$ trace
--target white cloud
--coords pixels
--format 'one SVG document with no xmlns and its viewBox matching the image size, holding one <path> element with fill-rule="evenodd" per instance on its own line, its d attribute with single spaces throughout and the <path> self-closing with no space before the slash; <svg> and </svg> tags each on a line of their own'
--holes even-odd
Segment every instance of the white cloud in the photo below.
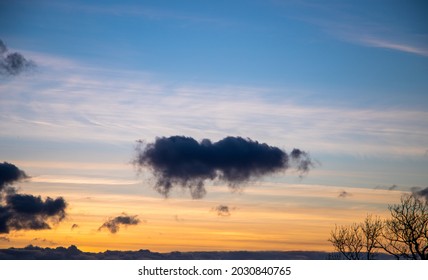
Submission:
<svg viewBox="0 0 428 280">
<path fill-rule="evenodd" d="M 60 59 L 53 68 L 47 67 L 37 75 L 11 81 L 0 86 L 2 92 L 0 106 L 0 127 L 3 137 L 16 137 L 58 140 L 132 142 L 138 139 L 153 140 L 156 136 L 187 135 L 199 138 L 220 139 L 228 135 L 237 135 L 251 138 L 287 149 L 297 147 L 314 152 L 343 153 L 347 154 L 412 155 L 423 154 L 428 144 L 428 112 L 396 108 L 390 109 L 364 109 L 337 107 L 319 107 L 300 105 L 285 98 L 273 102 L 264 97 L 273 92 L 287 94 L 287 89 L 276 89 L 221 85 L 175 85 L 157 81 L 146 73 L 111 71 L 81 67 L 65 67 Z M 56 67 L 63 67 L 64 71 L 57 71 Z"/>
</svg>

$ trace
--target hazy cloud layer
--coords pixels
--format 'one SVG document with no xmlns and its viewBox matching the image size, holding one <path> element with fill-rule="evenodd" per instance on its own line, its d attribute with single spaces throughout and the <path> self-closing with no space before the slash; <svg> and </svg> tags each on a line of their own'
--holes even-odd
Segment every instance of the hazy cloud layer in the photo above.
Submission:
<svg viewBox="0 0 428 280">
<path fill-rule="evenodd" d="M 32 61 L 25 58 L 21 53 L 15 52 L 10 53 L 7 48 L 3 41 L 0 38 L 0 76 L 12 76 L 20 74 L 20 73 L 29 69 L 35 67 L 35 63 Z"/>
<path fill-rule="evenodd" d="M 200 142 L 190 137 L 180 136 L 172 136 L 170 137 L 157 137 L 155 142 L 145 145 L 141 140 L 137 148 L 137 155 L 134 163 L 139 167 L 147 167 L 151 169 L 157 180 L 154 188 L 161 194 L 167 197 L 174 186 L 180 186 L 189 190 L 193 199 L 201 198 L 207 193 L 204 184 L 204 180 L 219 180 L 227 183 L 234 190 L 244 183 L 250 180 L 285 171 L 293 166 L 300 172 L 307 173 L 313 164 L 308 154 L 295 148 L 289 156 L 286 152 L 277 147 L 240 137 L 227 137 L 217 142 L 212 142 L 208 139 L 204 139 Z"/>
<path fill-rule="evenodd" d="M 100 231 L 105 228 L 105 229 L 109 230 L 113 234 L 118 232 L 120 228 L 121 225 L 127 226 L 130 225 L 136 225 L 140 223 L 141 222 L 137 217 L 137 215 L 133 216 L 126 215 L 124 212 L 121 216 L 118 216 L 114 218 L 111 218 L 102 225 L 100 226 L 98 230 Z"/>
<path fill-rule="evenodd" d="M 47 197 L 44 201 L 40 196 L 36 196 L 28 194 L 19 194 L 12 184 L 28 177 L 24 172 L 14 165 L 10 163 L 5 162 L 0 164 L 0 233 L 8 233 L 12 230 L 34 230 L 51 229 L 49 222 L 57 223 L 64 219 L 66 215 L 65 210 L 67 206 L 65 200 L 61 197 L 54 199 Z"/>
</svg>

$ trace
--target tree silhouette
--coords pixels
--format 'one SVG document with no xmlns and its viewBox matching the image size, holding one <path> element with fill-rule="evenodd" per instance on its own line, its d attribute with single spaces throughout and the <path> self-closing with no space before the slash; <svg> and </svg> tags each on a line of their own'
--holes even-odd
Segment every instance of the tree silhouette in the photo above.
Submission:
<svg viewBox="0 0 428 280">
<path fill-rule="evenodd" d="M 378 253 L 382 251 L 393 256 L 397 259 L 428 259 L 428 203 L 427 199 L 416 194 L 405 194 L 401 197 L 400 204 L 390 205 L 388 208 L 390 212 L 390 218 L 384 220 L 368 215 L 363 222 L 357 224 L 337 226 L 331 233 L 329 240 L 332 244 L 335 250 L 343 258 L 351 260 L 368 259 L 375 259 Z"/>
<path fill-rule="evenodd" d="M 383 227 L 382 222 L 379 218 L 368 215 L 362 223 L 345 226 L 336 226 L 335 230 L 331 232 L 331 236 L 329 240 L 332 244 L 337 252 L 339 252 L 347 260 L 373 259 L 377 256 L 378 248 L 377 243 Z"/>
</svg>

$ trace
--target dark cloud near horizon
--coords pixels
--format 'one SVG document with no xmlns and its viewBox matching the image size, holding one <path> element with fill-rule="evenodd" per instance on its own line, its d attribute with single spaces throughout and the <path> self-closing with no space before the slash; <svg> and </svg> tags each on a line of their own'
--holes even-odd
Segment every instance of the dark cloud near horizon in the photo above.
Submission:
<svg viewBox="0 0 428 280">
<path fill-rule="evenodd" d="M 399 187 L 395 184 L 394 184 L 387 189 L 389 190 L 394 190 L 398 188 Z"/>
<path fill-rule="evenodd" d="M 240 137 L 227 137 L 217 142 L 212 142 L 208 139 L 204 139 L 200 142 L 190 137 L 180 136 L 172 136 L 170 137 L 157 137 L 155 142 L 144 145 L 144 141 L 139 141 L 137 147 L 137 155 L 133 163 L 140 168 L 146 167 L 150 168 L 157 180 L 154 189 L 167 198 L 173 186 L 180 186 L 189 190 L 192 198 L 197 199 L 201 198 L 207 193 L 204 184 L 204 180 L 219 180 L 227 183 L 231 189 L 237 189 L 244 183 L 263 176 L 283 172 L 293 167 L 303 174 L 308 172 L 314 165 L 308 153 L 295 148 L 289 156 L 286 152 L 277 147 Z"/>
<path fill-rule="evenodd" d="M 428 202 L 428 187 L 423 188 L 419 187 L 415 187 L 411 188 L 412 193 L 417 196 L 422 197 L 426 199 Z"/>
<path fill-rule="evenodd" d="M 25 58 L 21 53 L 15 52 L 9 53 L 7 48 L 3 41 L 0 38 L 0 76 L 14 76 L 19 74 L 30 69 L 34 68 L 36 64 L 32 61 Z"/>
<path fill-rule="evenodd" d="M 1 240 L 6 242 L 10 242 L 10 239 L 8 237 L 0 236 L 0 242 Z"/>
<path fill-rule="evenodd" d="M 12 230 L 36 230 L 51 229 L 49 222 L 57 223 L 64 219 L 66 215 L 65 210 L 67 206 L 65 200 L 61 197 L 54 199 L 47 197 L 44 201 L 40 196 L 36 196 L 28 194 L 19 194 L 12 184 L 24 179 L 29 178 L 26 173 L 11 163 L 4 162 L 0 164 L 0 233 L 8 233 Z"/>
<path fill-rule="evenodd" d="M 152 252 L 146 249 L 142 249 L 134 251 L 119 251 L 110 249 L 100 253 L 86 252 L 81 251 L 74 244 L 67 248 L 63 247 L 51 248 L 43 248 L 36 246 L 30 245 L 23 248 L 16 248 L 0 249 L 0 260 L 98 260 L 177 260 L 326 260 L 332 254 L 328 252 L 316 251 L 248 251 L 243 250 L 237 251 L 207 251 L 185 252 L 176 251 L 164 253 Z M 379 253 L 378 258 L 383 260 L 392 259 L 392 256 L 383 253 Z"/>
<path fill-rule="evenodd" d="M 99 227 L 98 231 L 101 231 L 104 227 L 108 230 L 113 234 L 117 233 L 120 229 L 120 225 L 128 226 L 129 225 L 136 225 L 140 223 L 141 222 L 137 217 L 137 215 L 133 216 L 126 215 L 124 212 L 121 216 L 118 216 L 114 218 L 111 218 L 102 225 Z"/>
</svg>

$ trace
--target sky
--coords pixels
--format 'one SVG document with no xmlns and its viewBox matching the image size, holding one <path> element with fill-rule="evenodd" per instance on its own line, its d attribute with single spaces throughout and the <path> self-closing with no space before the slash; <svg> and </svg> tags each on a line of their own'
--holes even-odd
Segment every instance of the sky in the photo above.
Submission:
<svg viewBox="0 0 428 280">
<path fill-rule="evenodd" d="M 7 49 L 1 50 L 0 93 L 0 162 L 12 164 L 24 172 L 16 180 L 6 181 L 1 202 L 13 219 L 18 218 L 13 198 L 31 197 L 42 209 L 37 217 L 49 225 L 40 229 L 9 223 L 10 231 L 0 233 L 0 248 L 23 247 L 29 244 L 45 247 L 76 245 L 82 251 L 129 250 L 147 249 L 160 252 L 180 251 L 259 250 L 333 250 L 327 239 L 334 226 L 361 221 L 369 212 L 386 218 L 389 204 L 398 203 L 402 193 L 428 187 L 428 4 L 423 1 L 246 0 L 216 1 L 18 1 L 0 1 L 0 38 Z M 159 140 L 192 139 L 199 143 L 208 138 L 213 155 L 226 139 L 240 139 L 277 148 L 290 158 L 290 166 L 255 173 L 234 185 L 223 169 L 213 163 L 214 176 L 202 177 L 204 195 L 192 196 L 193 178 L 173 177 L 166 196 L 162 184 L 166 171 L 155 164 L 156 144 Z M 291 159 L 293 148 L 303 151 L 310 163 L 308 170 L 299 170 Z M 17 52 L 26 62 L 19 71 L 10 72 L 7 56 Z M 47 210 L 48 198 L 67 203 L 54 215 Z M 168 167 L 180 165 L 170 161 Z"/>
</svg>

